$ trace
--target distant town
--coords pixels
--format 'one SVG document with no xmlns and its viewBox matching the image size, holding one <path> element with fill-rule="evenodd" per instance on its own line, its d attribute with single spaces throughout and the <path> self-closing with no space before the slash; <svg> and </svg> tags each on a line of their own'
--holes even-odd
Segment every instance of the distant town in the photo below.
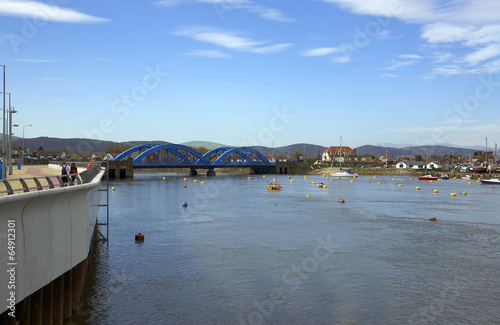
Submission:
<svg viewBox="0 0 500 325">
<path fill-rule="evenodd" d="M 411 169 L 454 169 L 467 168 L 472 171 L 495 171 L 499 161 L 496 157 L 496 150 L 485 151 L 443 146 L 420 146 L 401 148 L 394 148 L 368 145 L 352 149 L 349 145 L 324 147 L 310 144 L 295 144 L 289 146 L 273 148 L 258 146 L 250 147 L 261 152 L 270 162 L 294 162 L 300 164 L 323 166 L 341 166 L 353 168 L 365 167 Z M 22 161 L 26 164 L 43 164 L 52 161 L 68 160 L 78 162 L 108 160 L 112 159 L 124 151 L 146 141 L 133 141 L 125 143 L 120 143 L 83 139 L 64 139 L 41 137 L 39 138 L 23 139 L 25 146 L 19 144 L 21 138 L 13 142 L 11 156 L 13 162 Z M 214 148 L 221 147 L 226 145 L 209 142 L 192 142 L 185 145 L 203 154 Z M 159 161 L 167 158 L 159 156 Z M 168 142 L 158 141 L 159 145 Z"/>
</svg>

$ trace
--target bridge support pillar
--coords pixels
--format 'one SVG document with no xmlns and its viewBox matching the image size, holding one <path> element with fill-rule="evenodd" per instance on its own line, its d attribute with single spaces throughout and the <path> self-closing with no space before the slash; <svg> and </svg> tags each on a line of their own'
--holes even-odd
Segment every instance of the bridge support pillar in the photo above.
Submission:
<svg viewBox="0 0 500 325">
<path fill-rule="evenodd" d="M 189 176 L 195 176 L 199 173 L 193 168 L 192 168 L 189 173 Z"/>
<path fill-rule="evenodd" d="M 213 169 L 209 169 L 207 172 L 207 176 L 216 176 L 216 174 L 214 170 Z"/>
</svg>

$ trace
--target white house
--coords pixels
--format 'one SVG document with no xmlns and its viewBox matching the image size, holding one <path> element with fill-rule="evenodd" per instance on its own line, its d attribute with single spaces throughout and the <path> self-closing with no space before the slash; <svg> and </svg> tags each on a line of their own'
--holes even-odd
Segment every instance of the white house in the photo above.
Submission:
<svg viewBox="0 0 500 325">
<path fill-rule="evenodd" d="M 432 161 L 428 163 L 427 164 L 427 169 L 438 169 L 443 167 L 437 163 L 433 161 Z"/>
<path fill-rule="evenodd" d="M 404 169 L 408 168 L 415 169 L 425 169 L 426 163 L 427 162 L 421 161 L 416 161 L 404 160 L 396 164 L 396 168 L 400 168 Z"/>
</svg>

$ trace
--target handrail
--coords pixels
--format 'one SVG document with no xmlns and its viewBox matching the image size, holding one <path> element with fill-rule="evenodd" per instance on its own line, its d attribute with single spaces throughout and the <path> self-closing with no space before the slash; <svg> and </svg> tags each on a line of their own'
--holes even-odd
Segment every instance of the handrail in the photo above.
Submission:
<svg viewBox="0 0 500 325">
<path fill-rule="evenodd" d="M 32 191 L 39 191 L 47 189 L 51 189 L 90 183 L 98 174 L 101 169 L 100 165 L 92 168 L 76 174 L 70 174 L 66 176 L 56 175 L 25 178 L 7 179 L 0 181 L 0 187 L 2 183 L 6 190 L 0 191 L 0 196 L 11 195 L 18 193 L 26 193 Z M 29 187 L 28 183 L 34 183 L 34 186 Z M 67 178 L 67 183 L 64 182 L 63 178 Z M 55 183 L 54 180 L 58 180 Z M 75 178 L 73 182 L 73 177 Z"/>
</svg>

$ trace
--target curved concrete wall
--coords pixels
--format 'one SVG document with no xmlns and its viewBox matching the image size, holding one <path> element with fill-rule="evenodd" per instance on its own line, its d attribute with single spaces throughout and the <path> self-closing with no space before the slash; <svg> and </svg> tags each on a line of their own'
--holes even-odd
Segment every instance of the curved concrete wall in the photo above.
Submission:
<svg viewBox="0 0 500 325">
<path fill-rule="evenodd" d="M 49 283 L 87 258 L 95 225 L 97 220 L 100 193 L 99 189 L 104 170 L 101 170 L 91 183 L 0 197 L 0 302 L 0 314 L 7 309 L 6 301 L 10 296 L 8 265 L 8 235 L 8 220 L 15 220 L 15 275 L 15 295 L 17 303 Z"/>
</svg>

